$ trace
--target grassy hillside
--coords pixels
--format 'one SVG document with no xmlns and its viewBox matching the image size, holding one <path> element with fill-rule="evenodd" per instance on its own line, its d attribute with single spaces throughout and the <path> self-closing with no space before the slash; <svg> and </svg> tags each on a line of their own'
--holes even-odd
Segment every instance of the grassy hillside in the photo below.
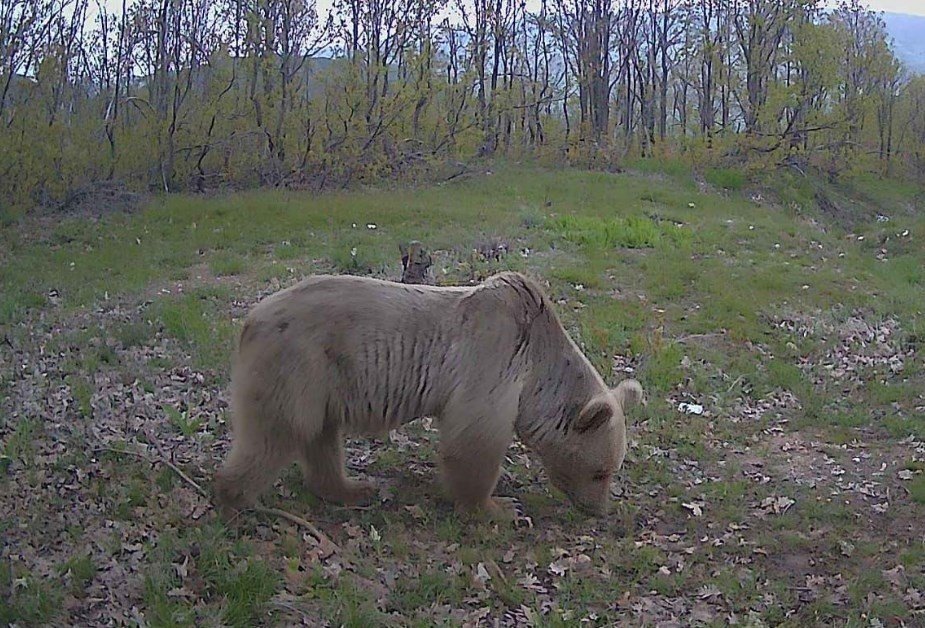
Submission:
<svg viewBox="0 0 925 628">
<path fill-rule="evenodd" d="M 64 219 L 36 218 L 3 229 L 0 244 L 0 500 L 1 511 L 0 622 L 93 624 L 112 617 L 158 625 L 232 624 L 432 625 L 435 621 L 548 625 L 689 621 L 719 625 L 733 620 L 785 624 L 921 621 L 925 607 L 925 540 L 920 529 L 925 499 L 925 375 L 922 353 L 925 297 L 925 197 L 920 189 L 866 180 L 841 189 L 797 179 L 754 190 L 738 173 L 716 169 L 696 178 L 683 169 L 642 162 L 625 175 L 504 168 L 468 180 L 422 189 L 380 189 L 325 195 L 267 192 L 212 197 L 170 196 L 125 213 L 102 207 Z M 521 516 L 510 526 L 464 521 L 453 514 L 436 481 L 434 427 L 426 420 L 392 434 L 391 442 L 350 441 L 349 467 L 380 482 L 379 500 L 372 508 L 350 509 L 321 504 L 306 493 L 293 466 L 264 502 L 311 520 L 339 547 L 319 544 L 299 525 L 251 511 L 226 527 L 201 495 L 228 446 L 226 386 L 229 356 L 240 319 L 257 299 L 312 273 L 329 272 L 400 276 L 398 243 L 419 238 L 433 252 L 438 283 L 474 283 L 501 269 L 522 270 L 544 281 L 572 335 L 611 384 L 633 373 L 646 388 L 650 406 L 632 415 L 630 454 L 614 489 L 614 511 L 605 519 L 584 518 L 550 490 L 538 465 L 518 443 L 511 448 L 498 493 L 514 498 Z M 500 240 L 509 252 L 496 262 L 472 253 Z"/>
</svg>

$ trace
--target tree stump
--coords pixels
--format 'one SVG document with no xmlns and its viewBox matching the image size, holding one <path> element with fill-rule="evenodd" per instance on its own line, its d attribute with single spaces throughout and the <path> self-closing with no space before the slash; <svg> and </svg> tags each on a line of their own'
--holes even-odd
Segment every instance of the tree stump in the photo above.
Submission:
<svg viewBox="0 0 925 628">
<path fill-rule="evenodd" d="M 408 284 L 423 284 L 430 283 L 428 280 L 428 270 L 432 265 L 432 259 L 430 255 L 419 241 L 412 241 L 406 245 L 399 244 L 403 269 L 401 282 Z"/>
</svg>

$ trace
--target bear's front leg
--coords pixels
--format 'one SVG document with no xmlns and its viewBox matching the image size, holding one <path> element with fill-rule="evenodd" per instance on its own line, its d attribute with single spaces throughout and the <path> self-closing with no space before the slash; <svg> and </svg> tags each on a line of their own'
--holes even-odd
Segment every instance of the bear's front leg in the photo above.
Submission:
<svg viewBox="0 0 925 628">
<path fill-rule="evenodd" d="M 443 476 L 449 492 L 454 502 L 457 512 L 469 514 L 486 515 L 492 519 L 512 519 L 514 514 L 512 507 L 504 501 L 492 496 L 500 471 L 500 459 L 489 460 L 482 456 L 475 458 L 458 458 L 444 454 L 441 459 Z"/>
<path fill-rule="evenodd" d="M 514 515 L 513 508 L 502 500 L 492 497 L 500 472 L 505 453 L 512 439 L 512 431 L 501 428 L 485 429 L 470 425 L 463 429 L 451 430 L 441 435 L 441 463 L 444 480 L 458 511 L 485 514 L 492 518 L 512 519 Z"/>
</svg>

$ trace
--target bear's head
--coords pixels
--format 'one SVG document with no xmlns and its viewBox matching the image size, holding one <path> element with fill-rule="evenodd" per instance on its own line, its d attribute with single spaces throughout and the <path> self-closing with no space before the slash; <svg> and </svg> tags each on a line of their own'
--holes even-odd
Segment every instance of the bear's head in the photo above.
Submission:
<svg viewBox="0 0 925 628">
<path fill-rule="evenodd" d="M 570 428 L 561 440 L 544 444 L 537 449 L 552 484 L 565 493 L 576 506 L 589 513 L 600 515 L 606 513 L 609 503 L 611 478 L 622 466 L 627 447 L 625 411 L 637 403 L 645 404 L 641 386 L 636 380 L 625 380 L 612 390 L 604 390 L 589 400 L 572 421 Z"/>
</svg>

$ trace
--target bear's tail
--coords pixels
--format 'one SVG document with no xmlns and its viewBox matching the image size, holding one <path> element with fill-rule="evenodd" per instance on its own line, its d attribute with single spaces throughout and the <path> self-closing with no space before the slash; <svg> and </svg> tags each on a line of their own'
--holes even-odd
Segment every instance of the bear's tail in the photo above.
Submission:
<svg viewBox="0 0 925 628">
<path fill-rule="evenodd" d="M 252 339 L 256 331 L 254 322 L 250 320 L 247 320 L 244 325 L 241 331 L 238 344 L 239 348 L 243 348 L 248 341 Z"/>
<path fill-rule="evenodd" d="M 259 323 L 248 318 L 245 322 L 238 337 L 238 342 L 232 353 L 232 380 L 237 379 L 236 374 L 239 368 L 244 353 L 249 345 L 252 345 L 258 334 Z"/>
</svg>

